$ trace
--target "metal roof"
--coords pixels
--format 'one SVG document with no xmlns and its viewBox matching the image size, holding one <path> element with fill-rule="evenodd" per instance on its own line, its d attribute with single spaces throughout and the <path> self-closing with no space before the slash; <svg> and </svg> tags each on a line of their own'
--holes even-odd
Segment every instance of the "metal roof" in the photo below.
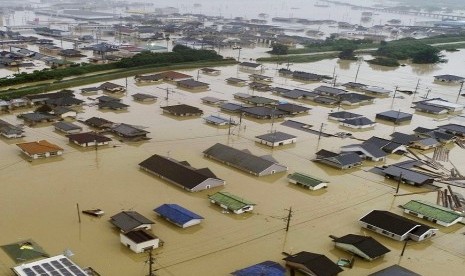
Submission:
<svg viewBox="0 0 465 276">
<path fill-rule="evenodd" d="M 353 245 L 356 248 L 371 258 L 376 258 L 381 256 L 391 251 L 373 238 L 368 236 L 364 236 L 352 234 L 349 234 L 342 237 L 332 240 L 336 243 L 340 243 Z"/>
<path fill-rule="evenodd" d="M 306 186 L 314 187 L 322 183 L 328 183 L 329 181 L 319 179 L 309 175 L 302 173 L 296 172 L 292 174 L 290 174 L 288 175 L 288 179 L 291 179 L 296 181 L 300 184 Z"/>
<path fill-rule="evenodd" d="M 153 224 L 155 223 L 135 211 L 123 211 L 111 217 L 110 222 L 114 225 L 121 229 L 123 232 L 127 232 L 132 230 L 142 225 L 147 224 Z"/>
<path fill-rule="evenodd" d="M 262 134 L 264 135 L 255 136 L 255 138 L 259 138 L 258 139 L 270 142 L 278 142 L 282 141 L 296 138 L 296 136 L 281 132 L 271 132 L 273 133 Z"/>
<path fill-rule="evenodd" d="M 196 219 L 204 219 L 203 217 L 182 207 L 182 206 L 175 204 L 164 204 L 154 209 L 154 212 L 158 213 L 161 216 L 176 224 L 181 226 L 190 221 Z"/>
<path fill-rule="evenodd" d="M 402 206 L 402 208 L 409 210 L 418 214 L 424 215 L 426 217 L 447 223 L 451 223 L 461 217 L 461 215 L 457 213 L 452 210 L 436 204 L 425 201 L 419 200 L 412 200 Z"/>
<path fill-rule="evenodd" d="M 286 271 L 284 267 L 283 267 L 278 263 L 271 261 L 264 261 L 264 262 L 247 267 L 233 272 L 231 274 L 235 276 L 260 276 L 264 275 L 269 276 L 284 276 Z"/>
<path fill-rule="evenodd" d="M 216 193 L 208 196 L 208 198 L 225 206 L 229 209 L 234 211 L 237 210 L 244 208 L 246 206 L 255 205 L 255 203 L 253 203 L 245 199 L 239 197 L 228 192 L 218 192 Z"/>
</svg>

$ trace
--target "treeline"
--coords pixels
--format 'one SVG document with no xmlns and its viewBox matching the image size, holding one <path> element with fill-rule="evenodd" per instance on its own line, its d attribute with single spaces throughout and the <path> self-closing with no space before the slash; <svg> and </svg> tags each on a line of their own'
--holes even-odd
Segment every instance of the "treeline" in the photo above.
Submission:
<svg viewBox="0 0 465 276">
<path fill-rule="evenodd" d="M 440 50 L 434 47 L 412 38 L 406 38 L 400 40 L 389 42 L 382 42 L 380 46 L 377 50 L 374 55 L 378 57 L 382 57 L 387 58 L 393 60 L 411 60 L 412 63 L 425 64 L 442 62 L 444 57 L 440 54 Z"/>
<path fill-rule="evenodd" d="M 67 77 L 76 76 L 92 73 L 123 68 L 130 68 L 147 66 L 161 64 L 167 65 L 187 62 L 220 60 L 224 58 L 212 50 L 195 50 L 181 45 L 177 45 L 173 48 L 173 52 L 161 53 L 154 53 L 147 51 L 142 52 L 130 58 L 124 58 L 118 62 L 106 64 L 101 64 L 97 65 L 84 63 L 80 64 L 75 64 L 72 66 L 67 68 L 51 69 L 46 68 L 41 71 L 37 70 L 32 73 L 25 73 L 15 74 L 13 78 L 4 78 L 0 79 L 0 86 L 8 86 L 33 82 L 52 80 L 60 80 Z"/>
</svg>

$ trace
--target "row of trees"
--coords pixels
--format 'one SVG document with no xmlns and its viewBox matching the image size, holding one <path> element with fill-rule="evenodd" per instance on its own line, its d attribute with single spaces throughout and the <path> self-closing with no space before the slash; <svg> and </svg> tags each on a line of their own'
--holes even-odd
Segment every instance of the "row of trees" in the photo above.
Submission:
<svg viewBox="0 0 465 276">
<path fill-rule="evenodd" d="M 4 78 L 0 79 L 0 86 L 7 86 L 40 81 L 53 80 L 60 80 L 67 77 L 76 76 L 92 73 L 123 68 L 129 68 L 162 64 L 167 65 L 187 62 L 220 60 L 224 57 L 211 50 L 195 50 L 181 45 L 177 45 L 173 48 L 173 52 L 163 53 L 153 53 L 148 51 L 142 52 L 130 58 L 126 58 L 114 63 L 96 65 L 87 63 L 75 64 L 68 68 L 51 69 L 46 68 L 41 71 L 37 70 L 31 73 L 25 73 L 15 74 L 13 78 Z"/>
<path fill-rule="evenodd" d="M 414 63 L 423 64 L 443 62 L 443 55 L 440 54 L 440 50 L 432 46 L 412 38 L 403 39 L 391 42 L 382 42 L 375 54 L 377 56 L 379 56 L 399 60 L 405 60 L 410 59 Z"/>
</svg>

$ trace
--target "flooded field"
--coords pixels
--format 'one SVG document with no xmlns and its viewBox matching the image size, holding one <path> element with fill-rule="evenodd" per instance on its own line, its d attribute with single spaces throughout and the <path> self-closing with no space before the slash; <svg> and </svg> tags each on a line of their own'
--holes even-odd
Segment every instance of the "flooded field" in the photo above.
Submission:
<svg viewBox="0 0 465 276">
<path fill-rule="evenodd" d="M 282 120 L 254 120 L 244 117 L 240 126 L 233 127 L 229 136 L 227 128 L 207 125 L 202 118 L 178 118 L 162 114 L 161 106 L 184 103 L 201 108 L 205 116 L 218 115 L 239 120 L 237 116 L 220 112 L 218 107 L 202 104 L 200 98 L 207 96 L 233 101 L 233 94 L 239 92 L 285 100 L 269 93 L 253 91 L 248 88 L 226 85 L 225 79 L 231 77 L 248 79 L 248 73 L 240 71 L 235 66 L 220 67 L 221 76 L 199 75 L 199 80 L 210 84 L 210 91 L 194 92 L 177 89 L 173 84 L 137 85 L 132 78 L 128 78 L 128 91 L 122 98 L 122 102 L 131 106 L 126 112 L 99 111 L 90 98 L 79 95 L 79 87 L 75 88 L 76 95 L 87 102 L 78 115 L 80 121 L 96 116 L 112 121 L 147 127 L 151 140 L 144 142 L 121 142 L 115 138 L 110 146 L 96 150 L 77 147 L 68 143 L 68 139 L 47 124 L 26 128 L 26 137 L 14 140 L 0 139 L 0 208 L 1 226 L 0 245 L 31 238 L 53 256 L 69 248 L 75 255 L 71 258 L 81 266 L 91 266 L 103 275 L 148 275 L 147 254 L 135 254 L 119 242 L 119 233 L 108 221 L 109 217 L 123 210 L 134 210 L 156 222 L 152 231 L 166 243 L 155 251 L 157 275 L 226 275 L 235 270 L 266 260 L 280 261 L 284 256 L 280 252 L 296 253 L 304 250 L 324 254 L 334 261 L 349 254 L 335 249 L 329 235 L 340 236 L 351 233 L 373 236 L 392 251 L 383 258 L 370 263 L 358 259 L 352 269 L 345 269 L 342 275 L 365 275 L 394 264 L 399 264 L 422 275 L 462 275 L 465 253 L 463 238 L 464 229 L 461 224 L 447 228 L 439 227 L 438 235 L 428 241 L 408 244 L 404 257 L 399 256 L 404 244 L 361 229 L 357 222 L 359 218 L 373 209 L 382 209 L 401 214 L 399 206 L 414 198 L 435 202 L 436 192 L 394 197 L 397 183 L 367 171 L 384 163 L 365 162 L 363 167 L 346 171 L 337 170 L 311 161 L 318 149 L 338 151 L 340 146 L 357 143 L 357 139 L 325 138 L 281 125 Z M 429 93 L 428 97 L 439 97 L 456 102 L 459 85 L 434 84 L 432 75 L 463 72 L 464 52 L 447 54 L 450 63 L 430 66 L 414 65 L 391 69 L 361 63 L 357 81 L 390 89 L 414 90 L 419 78 L 420 83 L 416 99 Z M 292 172 L 303 172 L 331 181 L 327 189 L 312 192 L 289 184 L 284 173 L 258 178 L 203 157 L 202 151 L 218 142 L 259 155 L 271 155 Z M 137 164 L 155 153 L 186 161 L 196 168 L 208 167 L 227 183 L 225 187 L 196 193 L 187 192 L 140 170 Z M 448 123 L 465 123 L 464 116 L 438 118 L 414 112 L 412 123 L 399 125 L 378 122 L 374 129 L 353 132 L 353 137 L 366 139 L 374 135 L 386 138 L 394 131 L 409 133 L 418 126 L 431 127 Z M 203 224 L 187 229 L 181 229 L 157 217 L 152 210 L 163 203 L 177 203 L 205 217 Z M 326 60 L 314 63 L 290 65 L 290 69 L 337 76 L 337 82 L 354 81 L 358 63 Z M 237 215 L 225 213 L 217 206 L 209 203 L 207 196 L 221 190 L 239 195 L 257 204 L 252 214 Z M 21 155 L 16 143 L 44 139 L 66 149 L 61 157 L 29 162 Z M 376 113 L 392 109 L 412 113 L 410 107 L 414 97 L 399 93 L 397 98 L 376 99 L 374 104 L 355 108 L 340 107 L 364 115 L 373 120 Z M 325 107 L 306 101 L 298 102 L 312 108 L 309 115 L 299 116 L 291 119 L 311 125 L 317 131 L 323 123 L 323 132 L 332 133 L 348 130 L 327 119 L 327 114 L 339 107 Z M 254 143 L 254 137 L 275 130 L 298 136 L 297 144 L 274 149 Z M 273 87 L 312 89 L 324 83 L 301 83 L 278 76 L 276 69 L 286 65 L 266 64 L 262 74 L 274 77 Z M 102 208 L 107 214 L 101 218 L 82 216 L 82 222 L 78 223 L 77 202 L 81 209 Z M 465 150 L 456 146 L 451 149 L 450 159 L 464 173 Z M 145 104 L 133 102 L 131 94 L 148 93 L 158 96 L 157 103 Z M 11 275 L 12 260 L 0 249 L 0 275 Z M 0 119 L 16 124 L 22 123 L 15 115 L 28 110 L 18 110 L 13 113 L 1 115 Z M 401 185 L 399 194 L 424 191 L 424 189 Z M 289 232 L 285 232 L 285 219 L 291 206 L 293 211 Z M 393 163 L 406 159 L 392 154 L 385 163 Z M 181 71 L 197 78 L 198 70 Z M 117 79 L 115 83 L 125 85 L 126 79 Z M 459 103 L 465 104 L 465 97 L 459 97 Z M 464 190 L 453 188 L 463 194 Z"/>
</svg>

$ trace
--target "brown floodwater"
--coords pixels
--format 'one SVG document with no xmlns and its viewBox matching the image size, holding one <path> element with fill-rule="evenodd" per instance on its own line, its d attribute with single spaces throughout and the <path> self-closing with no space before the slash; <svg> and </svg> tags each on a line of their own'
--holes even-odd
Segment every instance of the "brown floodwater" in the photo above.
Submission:
<svg viewBox="0 0 465 276">
<path fill-rule="evenodd" d="M 370 263 L 357 259 L 354 268 L 345 270 L 344 275 L 365 275 L 394 264 L 399 264 L 423 275 L 460 275 L 463 271 L 465 252 L 462 225 L 439 229 L 438 235 L 429 241 L 408 244 L 404 257 L 399 257 L 403 244 L 361 229 L 356 221 L 372 209 L 385 209 L 401 214 L 399 206 L 412 199 L 436 200 L 436 192 L 394 197 L 396 183 L 368 171 L 371 167 L 403 161 L 405 157 L 391 156 L 384 162 L 367 162 L 360 168 L 341 171 L 310 161 L 318 149 L 338 150 L 340 146 L 357 143 L 357 139 L 323 138 L 319 141 L 316 135 L 280 125 L 283 120 L 254 120 L 244 117 L 241 126 L 232 127 L 232 135 L 228 136 L 228 128 L 211 126 L 198 117 L 178 119 L 162 114 L 161 106 L 184 103 L 201 108 L 205 115 L 231 116 L 238 122 L 237 116 L 220 112 L 219 108 L 203 104 L 199 98 L 210 96 L 233 101 L 233 94 L 239 92 L 280 99 L 270 93 L 252 91 L 245 87 L 228 86 L 224 80 L 229 77 L 248 79 L 248 73 L 239 71 L 233 66 L 221 67 L 221 76 L 200 75 L 199 81 L 211 83 L 210 91 L 194 93 L 177 89 L 173 84 L 137 85 L 128 77 L 128 92 L 121 100 L 130 106 L 127 112 L 101 112 L 93 105 L 84 106 L 77 117 L 84 120 L 93 116 L 146 127 L 152 140 L 128 144 L 114 139 L 110 146 L 96 150 L 84 149 L 68 144 L 66 137 L 54 131 L 50 123 L 26 128 L 26 137 L 14 140 L 1 139 L 0 144 L 0 245 L 31 238 L 53 256 L 69 248 L 74 252 L 73 260 L 81 266 L 91 266 L 103 275 L 148 275 L 147 255 L 134 253 L 119 243 L 119 234 L 108 221 L 109 217 L 123 210 L 134 210 L 155 221 L 152 232 L 166 243 L 155 251 L 157 275 L 227 275 L 233 271 L 266 260 L 282 261 L 282 252 L 296 253 L 302 250 L 324 254 L 334 261 L 349 254 L 335 249 L 328 235 L 340 236 L 352 233 L 372 236 L 392 250 L 383 258 Z M 463 70 L 464 52 L 446 54 L 450 63 L 431 66 L 413 65 L 391 69 L 361 64 L 357 81 L 394 90 L 395 86 L 412 91 L 420 78 L 417 100 L 431 89 L 428 97 L 441 97 L 455 102 L 459 86 L 433 83 L 433 75 L 450 73 L 459 75 Z M 263 177 L 255 177 L 203 157 L 202 151 L 219 142 L 240 149 L 248 149 L 258 155 L 270 155 L 289 168 L 289 172 L 303 172 L 331 181 L 327 190 L 313 192 L 288 184 L 285 173 Z M 225 187 L 196 193 L 189 193 L 139 170 L 137 164 L 153 154 L 167 155 L 178 160 L 187 160 L 194 168 L 208 167 L 227 183 Z M 447 123 L 464 123 L 464 117 L 448 115 L 440 119 L 415 112 L 411 123 L 398 125 L 380 122 L 372 129 L 352 132 L 355 137 L 365 139 L 374 135 L 387 138 L 394 130 L 409 133 L 418 126 L 431 127 Z M 163 203 L 177 203 L 205 217 L 203 224 L 186 229 L 180 229 L 157 217 L 152 210 Z M 291 69 L 330 75 L 335 71 L 338 82 L 354 81 L 358 63 L 326 60 L 314 63 L 291 65 Z M 207 200 L 207 195 L 221 190 L 228 191 L 255 202 L 257 206 L 251 214 L 236 215 L 225 213 Z M 64 148 L 64 154 L 60 157 L 29 162 L 23 157 L 15 143 L 45 139 Z M 373 118 L 377 112 L 393 109 L 410 113 L 413 96 L 397 93 L 401 98 L 376 99 L 375 104 L 346 109 Z M 313 125 L 317 131 L 323 122 L 323 132 L 334 133 L 348 130 L 327 119 L 327 114 L 338 109 L 299 101 L 312 108 L 309 114 L 291 119 Z M 295 145 L 272 149 L 255 143 L 253 138 L 272 130 L 282 131 L 298 136 L 298 141 Z M 273 86 L 312 89 L 323 83 L 301 83 L 277 75 L 277 64 L 266 64 L 263 74 L 275 77 Z M 452 161 L 464 174 L 465 150 L 454 145 L 449 156 Z M 101 218 L 83 216 L 79 225 L 76 207 L 77 202 L 81 209 L 102 208 L 107 214 Z M 137 93 L 148 93 L 158 96 L 157 103 L 143 104 L 132 101 L 131 95 Z M 0 275 L 11 275 L 10 267 L 15 263 L 0 250 Z M 1 115 L 1 119 L 16 124 L 23 123 L 15 116 L 27 110 L 17 110 L 12 113 Z M 286 211 L 291 206 L 293 211 L 289 232 L 284 232 Z M 427 190 L 401 184 L 400 194 Z M 197 76 L 197 70 L 187 70 L 182 72 Z M 87 97 L 82 97 L 76 87 L 77 97 L 92 103 Z M 125 78 L 113 81 L 124 86 Z M 465 104 L 465 98 L 460 96 L 459 103 Z M 170 92 L 166 101 L 166 87 Z M 462 188 L 453 190 L 464 193 Z"/>
</svg>

